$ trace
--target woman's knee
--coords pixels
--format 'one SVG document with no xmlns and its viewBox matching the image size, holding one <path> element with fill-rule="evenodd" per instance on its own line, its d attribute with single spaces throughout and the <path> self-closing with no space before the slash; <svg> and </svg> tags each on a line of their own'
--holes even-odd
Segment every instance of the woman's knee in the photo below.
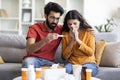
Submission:
<svg viewBox="0 0 120 80">
<path fill-rule="evenodd" d="M 69 63 L 65 65 L 66 71 L 67 73 L 72 74 L 72 65 L 73 64 Z"/>
</svg>

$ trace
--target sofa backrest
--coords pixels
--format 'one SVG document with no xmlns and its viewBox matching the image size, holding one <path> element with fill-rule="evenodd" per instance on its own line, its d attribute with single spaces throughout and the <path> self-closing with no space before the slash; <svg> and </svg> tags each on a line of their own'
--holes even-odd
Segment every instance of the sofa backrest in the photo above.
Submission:
<svg viewBox="0 0 120 80">
<path fill-rule="evenodd" d="M 105 32 L 101 33 L 96 33 L 95 39 L 97 40 L 95 41 L 105 40 L 107 42 L 119 42 L 120 41 L 119 37 L 119 33 L 113 32 Z"/>
<path fill-rule="evenodd" d="M 0 55 L 3 59 L 5 62 L 10 62 L 8 63 L 13 62 L 22 62 L 22 59 L 25 54 L 26 54 L 26 49 L 25 51 L 26 45 L 26 40 L 25 36 L 21 35 L 15 35 L 11 34 L 13 35 L 8 34 L 10 35 L 6 34 L 0 34 Z M 120 36 L 115 33 L 108 33 L 110 34 L 106 33 L 97 33 L 95 37 L 96 39 L 96 41 L 101 40 L 103 40 L 111 42 L 116 42 L 119 40 L 118 36 Z M 55 58 L 55 62 L 64 62 L 66 61 L 61 58 L 61 53 L 62 49 L 61 48 L 62 45 L 61 42 L 56 52 Z"/>
<path fill-rule="evenodd" d="M 6 34 L 0 34 L 0 55 L 3 59 L 5 62 L 9 62 L 9 63 L 14 62 L 18 63 L 16 62 L 22 62 L 22 58 L 26 53 L 25 49 L 26 47 L 26 41 L 25 36 L 20 35 Z"/>
<path fill-rule="evenodd" d="M 26 41 L 25 36 L 20 35 L 6 34 L 0 34 L 0 47 L 7 47 L 20 48 L 22 49 L 25 48 L 26 44 Z"/>
</svg>

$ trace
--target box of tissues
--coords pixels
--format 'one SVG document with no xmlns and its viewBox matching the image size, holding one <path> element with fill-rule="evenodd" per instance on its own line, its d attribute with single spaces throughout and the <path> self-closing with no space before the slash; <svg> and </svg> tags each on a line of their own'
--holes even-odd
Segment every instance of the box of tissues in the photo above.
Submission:
<svg viewBox="0 0 120 80">
<path fill-rule="evenodd" d="M 63 78 L 66 73 L 66 69 L 64 68 L 59 68 L 55 67 L 51 66 L 53 67 L 47 68 L 42 69 L 42 72 L 43 80 L 58 80 L 62 78 Z"/>
</svg>

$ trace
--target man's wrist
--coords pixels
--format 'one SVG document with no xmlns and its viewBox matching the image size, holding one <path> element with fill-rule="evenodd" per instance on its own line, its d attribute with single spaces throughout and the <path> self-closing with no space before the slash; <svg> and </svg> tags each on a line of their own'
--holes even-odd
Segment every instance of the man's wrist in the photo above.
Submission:
<svg viewBox="0 0 120 80">
<path fill-rule="evenodd" d="M 43 40 L 45 42 L 43 43 L 48 43 L 49 41 L 47 38 Z"/>
</svg>

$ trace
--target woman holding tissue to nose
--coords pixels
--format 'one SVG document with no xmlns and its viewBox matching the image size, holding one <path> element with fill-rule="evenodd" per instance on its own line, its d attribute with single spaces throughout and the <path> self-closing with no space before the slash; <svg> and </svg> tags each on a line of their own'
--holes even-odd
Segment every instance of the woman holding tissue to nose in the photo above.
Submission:
<svg viewBox="0 0 120 80">
<path fill-rule="evenodd" d="M 68 12 L 65 17 L 63 26 L 63 30 L 62 34 L 67 36 L 68 37 L 63 37 L 62 40 L 62 57 L 68 61 L 69 62 L 65 64 L 65 66 L 67 73 L 73 74 L 72 73 L 72 65 L 77 64 L 82 65 L 82 67 L 86 67 L 88 69 L 92 69 L 92 76 L 96 76 L 96 75 L 98 71 L 98 67 L 95 61 L 95 55 L 94 57 L 95 47 L 95 37 L 91 34 L 89 29 L 93 28 L 87 23 L 83 17 L 79 12 L 75 10 L 72 10 Z"/>
</svg>

